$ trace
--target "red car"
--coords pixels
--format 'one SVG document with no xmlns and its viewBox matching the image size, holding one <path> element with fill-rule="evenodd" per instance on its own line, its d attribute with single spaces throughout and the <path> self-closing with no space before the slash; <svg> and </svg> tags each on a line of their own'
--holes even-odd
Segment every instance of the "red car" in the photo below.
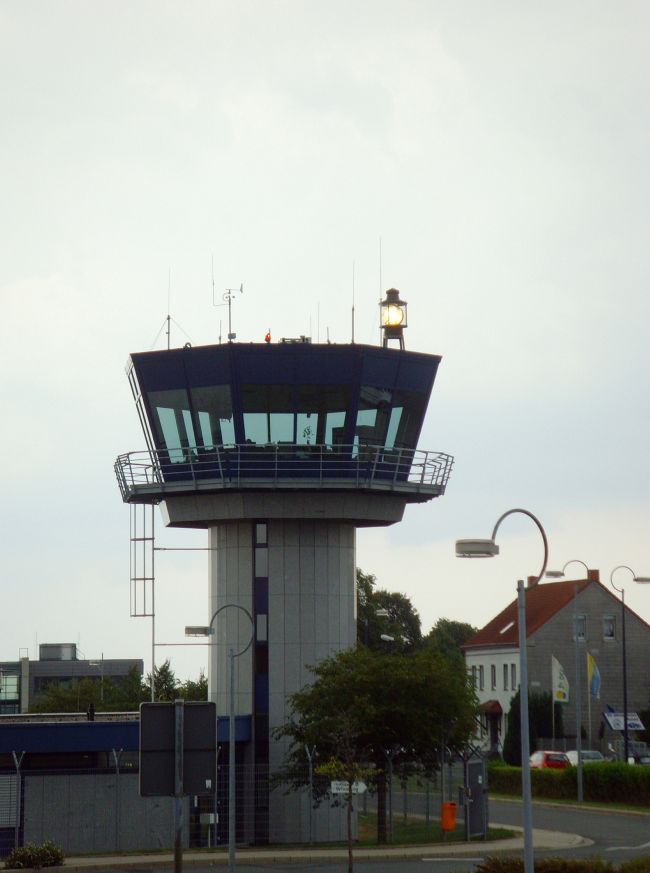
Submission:
<svg viewBox="0 0 650 873">
<path fill-rule="evenodd" d="M 567 755 L 563 752 L 551 751 L 536 751 L 530 757 L 530 768 L 546 768 L 563 769 L 570 766 L 570 761 Z"/>
</svg>

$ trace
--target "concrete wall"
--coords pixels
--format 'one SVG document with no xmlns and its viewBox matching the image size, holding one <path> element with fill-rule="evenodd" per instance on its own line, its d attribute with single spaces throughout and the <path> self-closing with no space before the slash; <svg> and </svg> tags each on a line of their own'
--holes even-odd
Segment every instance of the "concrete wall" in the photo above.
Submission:
<svg viewBox="0 0 650 873">
<path fill-rule="evenodd" d="M 284 724 L 288 717 L 287 697 L 314 679 L 308 666 L 356 644 L 355 547 L 355 526 L 349 522 L 269 519 L 268 524 L 268 606 L 269 720 L 270 731 Z M 224 604 L 237 603 L 253 613 L 253 521 L 238 521 L 210 527 L 210 580 L 209 613 L 211 617 Z M 234 639 L 237 649 L 243 649 L 251 638 L 250 622 L 235 609 L 225 609 L 216 621 L 216 635 L 210 662 L 210 700 L 216 700 L 218 715 L 228 715 L 228 649 Z M 274 791 L 269 808 L 269 838 L 273 843 L 309 840 L 309 807 L 306 793 L 286 795 Z M 252 679 L 252 655 L 250 650 L 235 660 L 236 714 L 250 714 L 253 708 Z M 323 806 L 312 814 L 313 839 L 326 841 L 344 839 L 345 819 L 340 810 Z M 282 764 L 287 745 L 270 738 L 269 764 L 271 773 Z"/>
<path fill-rule="evenodd" d="M 50 839 L 62 848 L 66 854 L 81 854 L 99 852 L 130 851 L 149 849 L 173 849 L 174 837 L 173 798 L 143 798 L 138 795 L 138 774 L 100 774 L 38 775 L 26 773 L 24 779 L 24 842 L 40 843 Z M 184 846 L 188 845 L 189 800 L 184 798 Z"/>
</svg>

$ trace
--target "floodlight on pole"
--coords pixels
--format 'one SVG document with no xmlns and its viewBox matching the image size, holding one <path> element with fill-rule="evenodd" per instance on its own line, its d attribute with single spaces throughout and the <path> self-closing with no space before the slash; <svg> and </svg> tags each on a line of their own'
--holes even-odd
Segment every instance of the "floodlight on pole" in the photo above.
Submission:
<svg viewBox="0 0 650 873">
<path fill-rule="evenodd" d="M 524 848 L 524 873 L 534 873 L 532 814 L 532 801 L 530 771 L 530 750 L 528 718 L 528 684 L 526 638 L 525 586 L 523 580 L 519 580 L 517 585 L 518 599 L 518 634 L 520 658 L 520 714 L 523 822 Z M 526 509 L 516 508 L 504 512 L 496 522 L 490 539 L 468 539 L 456 541 L 456 557 L 493 557 L 499 554 L 499 548 L 496 542 L 496 535 L 503 520 L 511 514 L 524 514 L 534 522 L 542 536 L 544 552 L 543 564 L 539 573 L 530 584 L 531 588 L 537 584 L 545 573 L 548 557 L 548 542 L 543 526 L 536 516 Z"/>
</svg>

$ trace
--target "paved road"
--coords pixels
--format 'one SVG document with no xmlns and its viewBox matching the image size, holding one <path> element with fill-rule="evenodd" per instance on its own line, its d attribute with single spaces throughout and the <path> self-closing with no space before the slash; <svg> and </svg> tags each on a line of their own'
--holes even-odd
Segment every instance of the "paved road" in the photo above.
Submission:
<svg viewBox="0 0 650 873">
<path fill-rule="evenodd" d="M 650 815 L 548 805 L 534 803 L 533 808 L 533 827 L 575 833 L 593 841 L 593 846 L 575 848 L 547 854 L 569 854 L 573 857 L 595 856 L 618 862 L 642 855 L 650 855 Z M 521 826 L 521 804 L 517 802 L 490 801 L 489 816 L 491 822 L 509 825 Z"/>
</svg>

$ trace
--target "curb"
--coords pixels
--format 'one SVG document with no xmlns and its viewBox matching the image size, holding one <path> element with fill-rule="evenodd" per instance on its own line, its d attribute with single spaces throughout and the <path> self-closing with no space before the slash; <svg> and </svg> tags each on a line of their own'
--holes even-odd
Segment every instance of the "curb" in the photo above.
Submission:
<svg viewBox="0 0 650 873">
<path fill-rule="evenodd" d="M 523 840 L 520 836 L 508 839 L 486 842 L 478 841 L 443 844 L 425 844 L 412 846 L 353 849 L 354 861 L 378 861 L 388 858 L 399 860 L 427 856 L 465 856 L 488 855 L 519 850 L 523 849 Z M 314 863 L 347 860 L 347 848 L 325 849 L 254 850 L 242 849 L 237 852 L 237 860 L 243 863 L 285 864 L 290 863 Z M 79 857 L 66 859 L 64 869 L 68 871 L 92 871 L 108 866 L 115 870 L 146 869 L 173 866 L 174 858 L 172 853 L 146 855 Z M 577 835 L 534 829 L 534 848 L 545 850 L 560 850 L 592 845 L 593 841 Z M 218 854 L 206 852 L 183 852 L 183 864 L 189 866 L 228 866 L 228 853 L 220 850 Z M 510 826 L 514 830 L 522 829 Z"/>
</svg>

